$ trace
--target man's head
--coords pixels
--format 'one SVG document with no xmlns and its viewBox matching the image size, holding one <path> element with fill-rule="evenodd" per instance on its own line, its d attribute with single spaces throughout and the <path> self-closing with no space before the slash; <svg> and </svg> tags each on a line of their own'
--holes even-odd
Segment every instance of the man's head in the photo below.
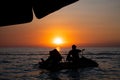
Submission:
<svg viewBox="0 0 120 80">
<path fill-rule="evenodd" d="M 76 49 L 76 45 L 72 45 L 72 49 Z"/>
</svg>

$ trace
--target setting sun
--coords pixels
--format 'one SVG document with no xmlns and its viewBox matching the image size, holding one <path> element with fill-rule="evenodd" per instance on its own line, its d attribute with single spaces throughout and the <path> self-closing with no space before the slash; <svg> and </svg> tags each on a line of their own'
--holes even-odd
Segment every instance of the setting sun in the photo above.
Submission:
<svg viewBox="0 0 120 80">
<path fill-rule="evenodd" d="M 58 45 L 63 43 L 63 42 L 62 38 L 58 37 L 56 37 L 55 39 L 54 37 L 53 43 Z"/>
</svg>

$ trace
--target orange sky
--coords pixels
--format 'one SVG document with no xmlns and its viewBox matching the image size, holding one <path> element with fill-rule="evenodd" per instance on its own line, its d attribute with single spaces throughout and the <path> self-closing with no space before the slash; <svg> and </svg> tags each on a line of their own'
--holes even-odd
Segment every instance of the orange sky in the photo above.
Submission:
<svg viewBox="0 0 120 80">
<path fill-rule="evenodd" d="M 36 19 L 36 17 L 34 17 L 34 20 L 30 23 L 15 25 L 8 26 L 4 27 L 0 27 L 0 47 L 4 47 L 9 46 L 9 47 L 14 46 L 26 46 L 28 47 L 33 46 L 37 46 L 52 47 L 57 45 L 53 44 L 53 39 L 56 37 L 61 37 L 65 43 L 60 45 L 61 46 L 69 46 L 73 44 L 78 44 L 81 46 L 120 46 L 120 36 L 119 38 L 120 30 L 120 4 L 119 6 L 120 1 L 118 0 L 80 0 L 80 1 L 65 7 L 41 19 Z"/>
</svg>

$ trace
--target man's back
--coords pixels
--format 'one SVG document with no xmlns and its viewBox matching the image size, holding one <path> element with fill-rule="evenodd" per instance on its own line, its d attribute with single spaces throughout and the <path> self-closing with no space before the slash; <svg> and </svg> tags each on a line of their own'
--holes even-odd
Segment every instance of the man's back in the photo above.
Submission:
<svg viewBox="0 0 120 80">
<path fill-rule="evenodd" d="M 77 47 L 74 45 L 72 45 L 72 50 L 70 50 L 67 56 L 67 61 L 78 62 L 79 60 L 79 52 L 81 52 L 81 50 L 75 48 Z"/>
<path fill-rule="evenodd" d="M 70 56 L 71 54 L 73 58 L 79 58 L 79 52 L 82 50 L 74 49 L 76 50 L 72 50 L 69 52 Z"/>
<path fill-rule="evenodd" d="M 81 50 L 75 49 L 76 50 L 72 50 L 68 53 L 72 56 L 72 61 L 75 62 L 73 61 L 78 61 L 79 59 L 79 52 L 81 52 Z"/>
</svg>

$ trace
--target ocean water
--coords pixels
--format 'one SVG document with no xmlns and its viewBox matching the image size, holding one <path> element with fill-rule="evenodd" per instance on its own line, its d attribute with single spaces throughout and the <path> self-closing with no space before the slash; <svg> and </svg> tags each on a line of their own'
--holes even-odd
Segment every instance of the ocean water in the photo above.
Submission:
<svg viewBox="0 0 120 80">
<path fill-rule="evenodd" d="M 39 69 L 37 65 L 37 64 L 40 60 L 40 58 L 42 58 L 46 59 L 48 56 L 48 52 L 53 49 L 47 48 L 0 48 L 0 80 L 120 80 L 120 47 L 84 47 L 86 49 L 84 53 L 82 54 L 86 57 L 96 61 L 99 65 L 99 67 L 91 68 L 87 68 L 75 70 L 66 70 L 68 69 L 52 72 L 42 69 Z M 70 49 L 71 48 L 65 48 L 67 49 L 61 48 L 60 52 L 64 58 L 63 61 L 65 60 L 66 55 Z"/>
</svg>

